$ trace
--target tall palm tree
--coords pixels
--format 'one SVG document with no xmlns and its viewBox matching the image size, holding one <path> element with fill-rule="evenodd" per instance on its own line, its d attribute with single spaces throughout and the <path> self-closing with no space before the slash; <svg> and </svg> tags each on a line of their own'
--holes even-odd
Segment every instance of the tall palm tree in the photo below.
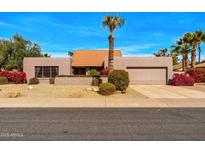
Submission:
<svg viewBox="0 0 205 154">
<path fill-rule="evenodd" d="M 176 46 L 172 46 L 172 48 L 175 48 L 170 52 L 173 53 L 174 53 L 178 55 L 182 55 L 182 70 L 185 71 L 186 71 L 186 70 L 188 67 L 189 60 L 188 59 L 188 55 L 191 50 L 190 47 L 191 46 L 182 39 L 184 38 L 179 39 L 176 43 L 177 44 Z"/>
<path fill-rule="evenodd" d="M 178 55 L 179 54 L 170 52 L 167 56 L 169 57 L 173 57 L 172 58 L 173 65 L 175 65 L 179 64 L 179 60 Z"/>
<path fill-rule="evenodd" d="M 122 18 L 118 16 L 105 16 L 102 23 L 103 25 L 103 27 L 108 27 L 110 33 L 108 38 L 109 40 L 109 48 L 108 63 L 108 70 L 109 72 L 113 70 L 113 66 L 114 54 L 114 34 L 113 34 L 115 29 L 117 28 L 121 28 L 125 22 L 125 19 Z"/>
<path fill-rule="evenodd" d="M 187 43 L 191 46 L 192 46 L 191 55 L 191 67 L 194 68 L 196 63 L 196 49 L 198 42 L 198 41 L 197 37 L 195 33 L 186 33 L 183 37 L 183 41 Z"/>
<path fill-rule="evenodd" d="M 201 61 L 201 43 L 204 43 L 205 41 L 205 32 L 201 31 L 203 30 L 199 30 L 195 32 L 196 37 L 197 39 L 198 53 L 198 63 L 202 62 Z"/>
</svg>

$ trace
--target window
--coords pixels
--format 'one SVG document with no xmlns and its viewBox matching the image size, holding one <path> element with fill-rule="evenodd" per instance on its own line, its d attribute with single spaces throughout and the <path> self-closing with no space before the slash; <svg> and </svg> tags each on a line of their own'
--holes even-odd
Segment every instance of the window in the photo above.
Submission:
<svg viewBox="0 0 205 154">
<path fill-rule="evenodd" d="M 35 66 L 35 77 L 40 78 L 47 78 L 54 77 L 58 75 L 59 75 L 59 67 L 57 66 Z"/>
</svg>

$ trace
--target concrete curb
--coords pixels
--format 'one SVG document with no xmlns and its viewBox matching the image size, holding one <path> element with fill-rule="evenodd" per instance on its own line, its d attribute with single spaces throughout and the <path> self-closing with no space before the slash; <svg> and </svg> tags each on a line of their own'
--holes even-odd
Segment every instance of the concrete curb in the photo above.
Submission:
<svg viewBox="0 0 205 154">
<path fill-rule="evenodd" d="M 188 98 L 184 99 L 116 99 L 110 98 L 96 99 L 90 98 L 84 99 L 80 98 L 62 98 L 50 99 L 20 98 L 1 98 L 0 101 L 0 108 L 174 108 L 178 107 L 195 108 L 205 107 L 205 99 L 192 99 Z"/>
</svg>

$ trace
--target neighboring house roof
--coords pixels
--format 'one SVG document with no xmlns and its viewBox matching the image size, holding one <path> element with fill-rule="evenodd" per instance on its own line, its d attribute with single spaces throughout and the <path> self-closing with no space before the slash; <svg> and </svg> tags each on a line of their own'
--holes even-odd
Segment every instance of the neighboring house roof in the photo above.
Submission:
<svg viewBox="0 0 205 154">
<path fill-rule="evenodd" d="M 182 69 L 182 64 L 181 63 L 179 64 L 173 65 L 173 70 L 177 70 Z M 205 61 L 203 61 L 200 63 L 195 65 L 196 68 L 204 68 L 205 66 Z"/>
<path fill-rule="evenodd" d="M 199 68 L 204 67 L 205 67 L 205 61 L 204 61 L 200 63 L 195 65 L 195 67 Z"/>
<path fill-rule="evenodd" d="M 173 65 L 173 70 L 177 70 L 182 68 L 182 64 L 181 63 L 179 64 Z"/>
<path fill-rule="evenodd" d="M 99 67 L 103 66 L 103 64 L 106 56 L 107 58 L 108 54 L 108 50 L 78 50 L 74 51 L 72 58 L 72 66 L 75 67 L 84 67 L 88 66 Z M 121 57 L 122 55 L 121 51 L 119 50 L 115 50 L 114 52 L 114 56 Z"/>
</svg>

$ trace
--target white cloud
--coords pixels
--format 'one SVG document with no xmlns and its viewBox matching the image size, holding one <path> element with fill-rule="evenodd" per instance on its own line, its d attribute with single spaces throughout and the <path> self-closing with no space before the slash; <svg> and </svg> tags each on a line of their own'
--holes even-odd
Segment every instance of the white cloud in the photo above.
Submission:
<svg viewBox="0 0 205 154">
<path fill-rule="evenodd" d="M 124 56 L 144 56 L 142 57 L 147 56 L 153 56 L 151 53 L 151 48 L 157 46 L 156 44 L 146 43 L 148 44 L 143 44 L 133 45 L 127 46 L 117 47 L 115 48 L 121 50 Z M 146 49 L 150 49 L 150 52 L 149 53 L 145 53 L 144 49 L 145 50 Z"/>
<path fill-rule="evenodd" d="M 65 51 L 68 49 L 62 46 L 63 45 L 54 44 L 44 43 L 40 43 L 41 46 L 43 51 L 51 50 L 54 51 L 58 51 L 56 50 L 60 51 L 58 50 Z"/>
<path fill-rule="evenodd" d="M 51 25 L 57 27 L 65 28 L 67 32 L 78 33 L 85 35 L 92 35 L 99 36 L 103 36 L 102 33 L 103 35 L 102 31 L 103 29 L 99 27 L 100 28 L 89 27 L 85 26 L 71 25 L 66 24 L 62 23 L 58 23 L 50 22 Z"/>
<path fill-rule="evenodd" d="M 163 33 L 160 33 L 157 32 L 153 33 L 153 37 L 154 36 L 160 37 L 163 36 Z"/>
<path fill-rule="evenodd" d="M 180 23 L 178 24 L 183 24 L 191 22 L 190 21 L 190 19 L 182 19 L 178 21 Z"/>
<path fill-rule="evenodd" d="M 127 53 L 129 54 L 123 54 L 123 56 L 128 57 L 154 57 L 154 55 L 152 54 L 131 54 Z"/>
<path fill-rule="evenodd" d="M 26 27 L 21 25 L 17 25 L 4 22 L 1 22 L 0 20 L 0 26 L 9 27 L 23 30 L 30 31 L 34 31 L 34 29 L 32 28 Z"/>
<path fill-rule="evenodd" d="M 4 22 L 0 22 L 0 26 L 5 26 L 14 27 L 18 27 L 15 25 Z"/>
<path fill-rule="evenodd" d="M 90 50 L 94 49 L 97 50 L 108 50 L 108 48 L 101 48 L 93 46 L 80 46 L 72 48 L 66 48 L 60 45 L 55 44 L 41 43 L 42 48 L 44 52 L 46 52 L 51 55 L 56 57 L 63 56 L 67 55 L 67 51 L 71 50 L 72 51 L 77 50 L 81 50 L 85 49 Z M 128 46 L 116 46 L 115 49 L 121 50 L 123 54 L 123 56 L 152 56 L 154 55 L 150 52 L 151 53 L 144 53 L 144 49 L 148 49 L 152 47 L 157 46 L 156 44 L 147 43 L 147 44 L 132 45 Z M 50 53 L 49 51 L 50 49 Z M 54 52 L 55 51 L 57 52 Z"/>
<path fill-rule="evenodd" d="M 116 48 L 126 52 L 135 51 L 137 52 L 139 50 L 147 49 L 152 47 L 157 45 L 155 44 L 148 44 L 150 43 L 146 44 L 134 45 L 126 46 L 116 47 Z"/>
<path fill-rule="evenodd" d="M 52 56 L 50 57 L 68 57 L 68 56 L 67 52 L 44 52 L 42 53 L 47 53 L 47 54 Z"/>
<path fill-rule="evenodd" d="M 182 24 L 186 21 L 184 20 L 179 20 L 179 23 Z"/>
</svg>

